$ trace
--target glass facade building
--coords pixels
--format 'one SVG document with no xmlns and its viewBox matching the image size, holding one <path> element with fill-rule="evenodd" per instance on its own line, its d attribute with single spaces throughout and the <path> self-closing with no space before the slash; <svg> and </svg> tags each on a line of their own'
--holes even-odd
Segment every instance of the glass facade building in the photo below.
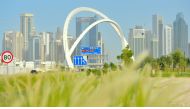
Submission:
<svg viewBox="0 0 190 109">
<path fill-rule="evenodd" d="M 173 24 L 174 34 L 174 50 L 179 49 L 183 51 L 181 52 L 184 52 L 187 57 L 188 55 L 188 26 L 184 19 L 184 17 L 183 13 L 179 13 L 176 15 L 176 19 Z"/>
<path fill-rule="evenodd" d="M 97 45 L 98 28 L 98 27 L 99 26 L 96 26 L 90 30 L 84 37 L 78 45 L 76 51 L 76 55 L 81 55 L 81 48 L 84 47 L 96 47 Z M 76 20 L 76 38 L 79 37 L 80 34 L 91 24 L 97 20 L 97 17 L 95 16 L 93 17 L 77 17 Z"/>
<path fill-rule="evenodd" d="M 23 13 L 25 14 L 21 14 L 20 19 L 20 30 L 23 35 L 24 39 L 24 60 L 29 61 L 33 60 L 32 59 L 32 37 L 35 33 L 35 28 L 33 24 L 33 14 L 27 13 Z"/>
</svg>

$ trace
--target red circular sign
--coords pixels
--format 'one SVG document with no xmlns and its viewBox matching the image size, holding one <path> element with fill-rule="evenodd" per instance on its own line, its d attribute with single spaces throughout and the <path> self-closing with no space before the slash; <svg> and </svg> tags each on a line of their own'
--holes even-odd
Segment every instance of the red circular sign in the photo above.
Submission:
<svg viewBox="0 0 190 109">
<path fill-rule="evenodd" d="M 1 56 L 2 62 L 7 64 L 11 62 L 12 62 L 13 58 L 13 54 L 9 51 L 3 51 L 2 55 Z"/>
</svg>

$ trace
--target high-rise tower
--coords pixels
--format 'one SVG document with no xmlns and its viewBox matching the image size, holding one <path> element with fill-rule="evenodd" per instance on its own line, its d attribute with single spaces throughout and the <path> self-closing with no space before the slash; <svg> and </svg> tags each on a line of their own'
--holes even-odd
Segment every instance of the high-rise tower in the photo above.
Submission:
<svg viewBox="0 0 190 109">
<path fill-rule="evenodd" d="M 187 57 L 188 55 L 188 26 L 185 20 L 184 21 L 184 17 L 183 13 L 179 13 L 176 15 L 176 19 L 173 24 L 174 34 L 174 50 L 178 49 L 182 50 L 185 54 Z"/>
<path fill-rule="evenodd" d="M 21 14 L 20 19 L 20 31 L 23 35 L 24 39 L 24 60 L 29 61 L 27 60 L 32 60 L 32 53 L 29 53 L 33 50 L 29 48 L 32 47 L 32 39 L 33 39 L 32 37 L 35 33 L 35 29 L 33 21 L 33 14 L 27 13 L 23 13 L 25 14 Z"/>
</svg>

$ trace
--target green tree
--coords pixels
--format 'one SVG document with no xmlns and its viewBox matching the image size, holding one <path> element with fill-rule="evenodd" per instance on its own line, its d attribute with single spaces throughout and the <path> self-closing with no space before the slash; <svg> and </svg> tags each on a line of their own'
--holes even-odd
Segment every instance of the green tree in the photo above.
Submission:
<svg viewBox="0 0 190 109">
<path fill-rule="evenodd" d="M 159 66 L 158 59 L 154 59 L 154 57 L 152 61 L 151 60 L 151 65 L 153 69 L 158 70 L 159 68 Z"/>
<path fill-rule="evenodd" d="M 109 64 L 108 63 L 104 63 L 103 68 L 104 69 L 108 69 L 109 68 Z"/>
<path fill-rule="evenodd" d="M 88 77 L 91 73 L 92 72 L 91 69 L 88 69 L 86 72 L 86 73 Z"/>
<path fill-rule="evenodd" d="M 159 59 L 156 59 L 150 56 L 148 56 L 148 58 L 147 56 L 141 66 L 143 67 L 144 65 L 149 64 L 151 65 L 152 69 L 158 70 L 159 68 Z"/>
<path fill-rule="evenodd" d="M 170 68 L 171 64 L 172 64 L 172 60 L 171 56 L 161 56 L 161 57 L 157 59 L 159 66 L 160 64 L 160 69 L 163 70 L 167 69 L 165 68 Z"/>
<path fill-rule="evenodd" d="M 151 64 L 154 59 L 155 58 L 150 57 L 152 56 L 147 56 L 143 62 L 142 61 L 141 67 L 143 67 L 147 64 L 150 64 L 151 66 Z"/>
<path fill-rule="evenodd" d="M 190 65 L 190 59 L 188 58 L 186 60 L 188 68 Z"/>
<path fill-rule="evenodd" d="M 93 74 L 97 76 L 101 76 L 101 71 L 98 69 L 93 69 L 91 70 Z"/>
<path fill-rule="evenodd" d="M 103 68 L 102 70 L 105 75 L 107 73 L 109 68 L 109 64 L 108 63 L 104 63 Z"/>
<path fill-rule="evenodd" d="M 113 63 L 111 62 L 109 66 L 110 66 L 111 70 L 116 71 L 117 70 L 117 66 Z"/>
<path fill-rule="evenodd" d="M 182 68 L 183 66 L 184 70 L 187 64 L 187 60 L 186 62 L 185 55 L 181 52 L 183 51 L 177 50 L 175 51 L 170 55 L 172 55 L 173 65 L 173 71 L 174 69 L 175 68 L 177 67 L 180 68 L 178 67 Z"/>
<path fill-rule="evenodd" d="M 166 63 L 166 66 L 170 68 L 172 64 L 172 58 L 169 54 L 168 57 L 167 55 L 165 59 Z"/>
<path fill-rule="evenodd" d="M 121 60 L 121 56 L 119 55 L 116 57 L 118 61 L 119 64 Z"/>
<path fill-rule="evenodd" d="M 126 48 L 122 50 L 122 53 L 119 57 L 118 55 L 118 59 L 120 57 L 122 61 L 123 61 L 125 65 L 127 65 L 131 63 L 132 63 L 133 60 L 132 59 L 133 54 L 132 50 L 129 49 L 129 46 L 126 47 Z"/>
<path fill-rule="evenodd" d="M 120 60 L 121 58 L 120 54 L 118 57 L 117 55 L 117 60 Z"/>
<path fill-rule="evenodd" d="M 185 71 L 187 64 L 187 60 L 185 58 L 181 58 L 183 59 L 180 59 L 180 64 L 179 62 L 180 69 L 183 69 Z"/>
</svg>

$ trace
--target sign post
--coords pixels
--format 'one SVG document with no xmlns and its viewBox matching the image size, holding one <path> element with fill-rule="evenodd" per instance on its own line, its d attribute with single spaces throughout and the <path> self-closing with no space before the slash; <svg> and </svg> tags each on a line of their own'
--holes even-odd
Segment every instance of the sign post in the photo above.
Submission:
<svg viewBox="0 0 190 109">
<path fill-rule="evenodd" d="M 1 58 L 2 62 L 6 64 L 7 66 L 7 75 L 8 73 L 8 69 L 9 71 L 8 66 L 8 65 L 11 61 L 12 63 L 13 57 L 13 55 L 10 51 L 6 50 L 8 51 L 3 51 L 2 55 L 1 53 Z"/>
</svg>

